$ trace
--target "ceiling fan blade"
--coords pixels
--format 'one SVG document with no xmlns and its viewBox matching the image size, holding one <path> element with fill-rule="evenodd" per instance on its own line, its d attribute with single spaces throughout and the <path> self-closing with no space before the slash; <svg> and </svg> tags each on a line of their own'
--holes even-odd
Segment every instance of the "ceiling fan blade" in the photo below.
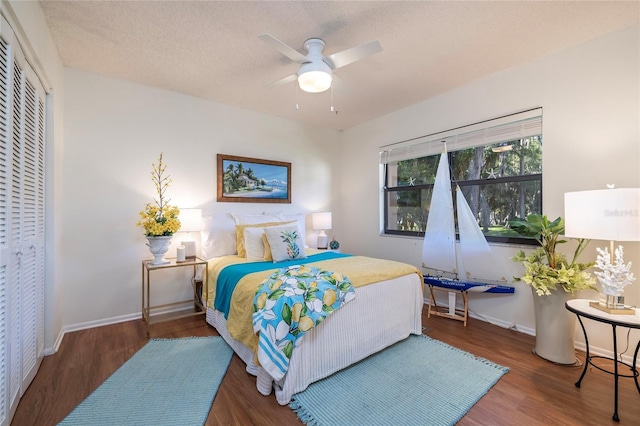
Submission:
<svg viewBox="0 0 640 426">
<path fill-rule="evenodd" d="M 350 91 L 349 86 L 349 84 L 335 74 L 333 74 L 332 79 L 332 88 L 337 92 L 343 93 L 347 93 Z"/>
<path fill-rule="evenodd" d="M 376 40 L 351 48 L 342 51 L 325 57 L 325 60 L 332 69 L 336 69 L 344 66 L 379 52 L 382 51 L 382 47 L 379 42 Z"/>
<path fill-rule="evenodd" d="M 290 59 L 295 62 L 300 63 L 309 62 L 305 55 L 302 54 L 288 45 L 278 39 L 267 33 L 257 36 L 261 39 L 281 53 Z"/>
<path fill-rule="evenodd" d="M 288 76 L 269 84 L 265 87 L 270 87 L 283 85 L 297 80 L 298 76 L 297 74 L 292 74 Z"/>
</svg>

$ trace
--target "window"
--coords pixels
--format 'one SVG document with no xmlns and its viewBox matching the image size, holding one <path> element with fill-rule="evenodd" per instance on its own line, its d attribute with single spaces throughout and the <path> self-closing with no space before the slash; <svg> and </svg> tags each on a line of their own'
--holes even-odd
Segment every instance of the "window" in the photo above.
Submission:
<svg viewBox="0 0 640 426">
<path fill-rule="evenodd" d="M 413 236 L 423 236 L 426 227 L 432 191 L 439 159 L 445 141 L 448 154 L 452 181 L 460 186 L 487 240 L 506 242 L 528 242 L 506 226 L 509 219 L 542 212 L 542 112 L 540 108 L 528 111 L 383 147 L 381 151 L 381 161 L 384 185 L 383 191 L 384 201 L 383 221 L 385 234 Z"/>
</svg>

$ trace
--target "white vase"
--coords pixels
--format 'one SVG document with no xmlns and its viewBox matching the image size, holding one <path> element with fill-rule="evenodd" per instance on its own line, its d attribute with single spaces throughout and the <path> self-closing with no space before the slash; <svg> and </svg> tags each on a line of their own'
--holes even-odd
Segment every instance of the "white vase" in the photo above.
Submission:
<svg viewBox="0 0 640 426">
<path fill-rule="evenodd" d="M 157 236 L 155 237 L 147 236 L 148 243 L 147 244 L 151 253 L 153 254 L 154 258 L 149 264 L 154 265 L 160 265 L 169 263 L 169 261 L 164 259 L 163 257 L 169 249 L 170 241 L 173 236 Z"/>
<path fill-rule="evenodd" d="M 565 308 L 566 301 L 574 297 L 570 294 L 561 289 L 557 290 L 551 290 L 551 295 L 539 296 L 532 287 L 534 302 L 536 333 L 536 341 L 534 353 L 547 360 L 558 364 L 571 365 L 576 363 L 574 343 L 575 333 L 576 316 Z"/>
</svg>

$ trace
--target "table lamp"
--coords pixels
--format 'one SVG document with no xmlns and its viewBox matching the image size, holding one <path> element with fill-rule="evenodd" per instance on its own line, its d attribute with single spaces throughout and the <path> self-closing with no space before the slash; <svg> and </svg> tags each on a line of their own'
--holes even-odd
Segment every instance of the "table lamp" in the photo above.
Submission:
<svg viewBox="0 0 640 426">
<path fill-rule="evenodd" d="M 187 233 L 186 239 L 182 240 L 180 244 L 184 247 L 184 251 L 185 259 L 190 260 L 195 259 L 196 253 L 196 242 L 190 232 L 200 232 L 202 228 L 202 222 L 201 209 L 185 208 L 180 208 L 179 219 L 181 223 L 180 232 L 184 232 Z"/>
<path fill-rule="evenodd" d="M 595 273 L 602 286 L 602 292 L 605 296 L 605 302 L 592 302 L 591 306 L 612 314 L 635 314 L 635 311 L 624 306 L 624 299 L 621 295 L 623 288 L 635 279 L 630 271 L 631 263 L 624 265 L 622 246 L 614 250 L 614 241 L 640 241 L 640 188 L 611 188 L 607 189 L 573 192 L 565 193 L 565 236 L 573 238 L 581 238 L 601 240 L 610 240 L 609 249 L 597 249 L 599 254 L 595 266 L 603 271 Z"/>
<path fill-rule="evenodd" d="M 312 214 L 312 225 L 314 230 L 321 230 L 318 236 L 317 245 L 317 249 L 327 249 L 328 242 L 328 238 L 325 232 L 325 230 L 331 229 L 332 225 L 332 216 L 331 212 L 320 212 Z"/>
</svg>

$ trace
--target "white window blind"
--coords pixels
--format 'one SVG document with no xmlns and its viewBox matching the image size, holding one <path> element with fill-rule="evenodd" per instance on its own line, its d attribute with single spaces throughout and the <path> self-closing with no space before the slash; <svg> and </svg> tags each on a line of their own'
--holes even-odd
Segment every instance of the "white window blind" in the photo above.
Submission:
<svg viewBox="0 0 640 426">
<path fill-rule="evenodd" d="M 382 164 L 439 154 L 442 150 L 442 142 L 446 142 L 448 152 L 496 143 L 517 140 L 542 134 L 542 108 L 536 108 L 530 110 L 462 127 L 417 138 L 381 147 L 380 152 L 380 163 Z"/>
</svg>

